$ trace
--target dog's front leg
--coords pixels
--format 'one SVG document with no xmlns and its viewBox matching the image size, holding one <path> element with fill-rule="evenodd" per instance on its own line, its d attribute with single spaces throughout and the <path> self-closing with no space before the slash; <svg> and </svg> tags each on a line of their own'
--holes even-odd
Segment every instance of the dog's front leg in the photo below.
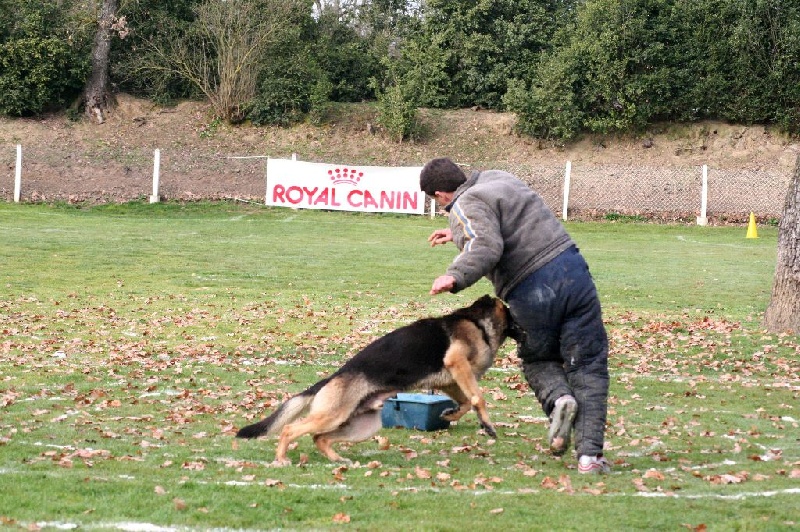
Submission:
<svg viewBox="0 0 800 532">
<path fill-rule="evenodd" d="M 454 342 L 448 349 L 444 358 L 444 364 L 452 376 L 456 383 L 469 400 L 472 406 L 476 411 L 481 425 L 491 437 L 496 437 L 496 432 L 489 418 L 487 408 L 469 360 L 470 346 L 462 342 Z"/>
<path fill-rule="evenodd" d="M 450 385 L 438 388 L 459 404 L 457 407 L 445 410 L 440 416 L 444 420 L 452 422 L 457 421 L 465 414 L 471 410 L 472 406 L 470 401 L 466 396 L 458 385 L 454 383 Z"/>
</svg>

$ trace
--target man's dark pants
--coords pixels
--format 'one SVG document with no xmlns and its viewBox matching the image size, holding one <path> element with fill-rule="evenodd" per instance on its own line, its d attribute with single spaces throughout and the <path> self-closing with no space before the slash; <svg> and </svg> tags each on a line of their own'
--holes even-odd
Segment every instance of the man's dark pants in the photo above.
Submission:
<svg viewBox="0 0 800 532">
<path fill-rule="evenodd" d="M 572 247 L 524 279 L 506 298 L 514 320 L 527 334 L 518 350 L 525 376 L 545 412 L 549 416 L 557 399 L 567 394 L 575 397 L 579 408 L 574 423 L 575 431 L 575 445 L 578 455 L 597 455 L 603 452 L 609 380 L 608 369 L 608 338 L 602 319 L 601 305 L 587 264 L 577 248 Z"/>
</svg>

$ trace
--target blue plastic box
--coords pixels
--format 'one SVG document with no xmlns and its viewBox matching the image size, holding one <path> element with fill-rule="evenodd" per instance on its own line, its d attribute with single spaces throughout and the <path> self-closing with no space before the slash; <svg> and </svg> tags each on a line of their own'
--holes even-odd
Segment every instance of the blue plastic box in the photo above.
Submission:
<svg viewBox="0 0 800 532">
<path fill-rule="evenodd" d="M 441 418 L 441 414 L 449 409 L 457 408 L 456 402 L 444 395 L 416 393 L 398 393 L 396 397 L 385 400 L 381 415 L 382 427 L 388 428 L 402 427 L 428 431 L 441 430 L 449 427 L 450 422 Z"/>
</svg>

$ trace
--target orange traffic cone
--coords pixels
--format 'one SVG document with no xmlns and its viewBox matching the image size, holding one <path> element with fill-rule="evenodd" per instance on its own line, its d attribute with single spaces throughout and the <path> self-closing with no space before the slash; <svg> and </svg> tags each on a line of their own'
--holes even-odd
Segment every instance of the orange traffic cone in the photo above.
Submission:
<svg viewBox="0 0 800 532">
<path fill-rule="evenodd" d="M 751 238 L 758 238 L 756 220 L 753 212 L 751 212 L 750 215 L 746 238 L 750 239 Z"/>
</svg>

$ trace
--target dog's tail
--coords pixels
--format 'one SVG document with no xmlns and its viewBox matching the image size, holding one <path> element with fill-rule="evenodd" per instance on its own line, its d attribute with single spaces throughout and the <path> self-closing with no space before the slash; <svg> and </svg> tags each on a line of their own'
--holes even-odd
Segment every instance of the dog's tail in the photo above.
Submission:
<svg viewBox="0 0 800 532">
<path fill-rule="evenodd" d="M 307 393 L 307 391 L 294 396 L 282 404 L 268 417 L 256 423 L 244 427 L 239 430 L 236 435 L 237 438 L 255 438 L 264 435 L 270 436 L 279 432 L 286 425 L 301 416 L 307 409 L 312 400 L 314 399 L 315 393 Z"/>
</svg>

